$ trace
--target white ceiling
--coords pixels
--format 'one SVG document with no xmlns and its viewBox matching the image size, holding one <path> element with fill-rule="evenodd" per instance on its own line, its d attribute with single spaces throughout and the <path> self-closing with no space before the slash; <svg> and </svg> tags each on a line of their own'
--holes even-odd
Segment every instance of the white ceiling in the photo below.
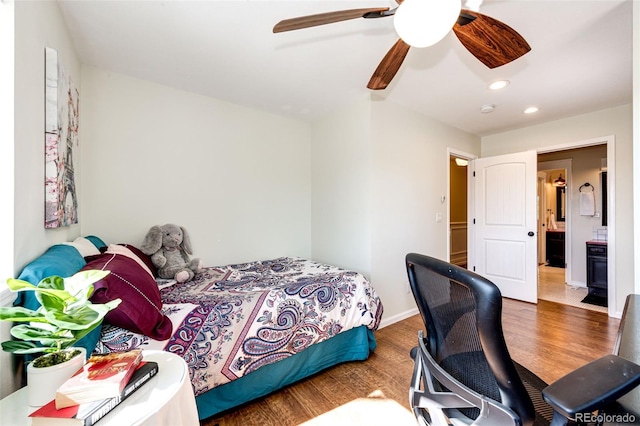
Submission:
<svg viewBox="0 0 640 426">
<path fill-rule="evenodd" d="M 485 0 L 480 11 L 507 24 L 519 32 L 531 45 L 532 51 L 514 62 L 490 71 L 466 50 L 451 31 L 438 45 L 422 49 L 412 48 L 395 78 L 386 90 L 373 92 L 365 86 L 382 58 L 397 39 L 393 26 L 393 18 L 353 20 L 279 34 L 272 34 L 272 26 L 281 19 L 330 11 L 366 7 L 396 7 L 393 0 L 345 1 L 310 0 L 110 1 L 80 1 L 58 0 L 81 61 L 86 64 L 231 102 L 311 121 L 372 93 L 448 124 L 481 136 L 627 103 L 632 101 L 632 0 Z M 508 79 L 512 83 L 500 92 L 490 92 L 486 85 L 498 79 Z M 540 107 L 538 114 L 524 115 L 522 109 L 532 105 Z M 495 104 L 494 112 L 482 115 L 479 108 L 486 104 Z"/>
</svg>

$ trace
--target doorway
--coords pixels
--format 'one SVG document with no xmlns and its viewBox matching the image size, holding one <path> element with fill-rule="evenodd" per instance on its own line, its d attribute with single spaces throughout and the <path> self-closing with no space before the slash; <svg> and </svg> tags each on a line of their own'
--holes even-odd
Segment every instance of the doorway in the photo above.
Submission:
<svg viewBox="0 0 640 426">
<path fill-rule="evenodd" d="M 468 208 L 472 203 L 472 196 L 469 190 L 471 180 L 471 176 L 469 172 L 469 162 L 477 157 L 475 155 L 449 148 L 447 151 L 447 165 L 448 169 L 447 174 L 448 179 L 447 208 L 447 213 L 446 217 L 448 229 L 447 248 L 448 257 L 450 262 L 464 268 L 468 268 L 468 248 L 471 243 L 472 236 L 468 229 L 468 221 L 469 213 Z M 444 203 L 444 199 L 440 200 Z"/>
<path fill-rule="evenodd" d="M 467 222 L 468 210 L 468 186 L 467 182 L 468 170 L 468 160 L 450 154 L 449 163 L 449 177 L 450 181 L 449 190 L 449 262 L 467 269 L 468 262 L 467 255 L 468 226 Z"/>
<path fill-rule="evenodd" d="M 540 256 L 538 260 L 538 298 L 607 313 L 607 307 L 582 302 L 588 293 L 587 286 L 586 242 L 592 240 L 602 227 L 602 221 L 606 216 L 606 191 L 600 178 L 603 161 L 606 165 L 607 143 L 538 154 L 538 184 L 545 188 L 538 188 L 539 201 L 538 212 L 540 223 L 538 240 Z M 587 183 L 598 192 L 594 215 L 583 215 L 580 209 L 579 187 Z"/>
<path fill-rule="evenodd" d="M 567 151 L 564 155 L 570 156 L 566 159 L 548 161 L 549 155 L 538 155 L 538 226 L 538 264 L 562 269 L 562 271 L 557 271 L 558 275 L 563 275 L 563 282 L 571 283 L 572 242 L 571 233 L 571 212 L 572 203 L 567 201 L 568 197 L 574 187 L 572 180 L 572 163 L 571 152 Z"/>
</svg>

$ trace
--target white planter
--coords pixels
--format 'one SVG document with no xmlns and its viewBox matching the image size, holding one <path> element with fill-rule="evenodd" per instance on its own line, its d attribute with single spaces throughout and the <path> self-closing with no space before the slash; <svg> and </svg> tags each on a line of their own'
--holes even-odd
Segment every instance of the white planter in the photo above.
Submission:
<svg viewBox="0 0 640 426">
<path fill-rule="evenodd" d="M 32 366 L 32 362 L 27 365 L 27 379 L 28 405 L 35 407 L 43 406 L 55 398 L 55 393 L 59 386 L 63 383 L 81 368 L 85 364 L 86 358 L 86 350 L 83 348 L 73 348 L 78 349 L 82 352 L 68 361 L 54 366 L 37 368 Z"/>
</svg>

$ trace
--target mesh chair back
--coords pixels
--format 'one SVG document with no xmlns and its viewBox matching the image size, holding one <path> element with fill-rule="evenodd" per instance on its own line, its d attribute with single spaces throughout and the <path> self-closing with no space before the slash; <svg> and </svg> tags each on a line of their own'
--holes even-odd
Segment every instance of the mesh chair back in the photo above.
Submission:
<svg viewBox="0 0 640 426">
<path fill-rule="evenodd" d="M 491 282 L 472 272 L 449 263 L 430 257 L 411 253 L 406 258 L 410 285 L 426 328 L 427 349 L 436 362 L 454 378 L 470 389 L 509 407 L 520 416 L 523 424 L 527 424 L 535 415 L 533 405 L 520 379 L 508 352 L 502 331 L 501 318 L 502 299 L 499 289 Z M 479 410 L 464 412 L 468 417 L 475 418 Z"/>
</svg>

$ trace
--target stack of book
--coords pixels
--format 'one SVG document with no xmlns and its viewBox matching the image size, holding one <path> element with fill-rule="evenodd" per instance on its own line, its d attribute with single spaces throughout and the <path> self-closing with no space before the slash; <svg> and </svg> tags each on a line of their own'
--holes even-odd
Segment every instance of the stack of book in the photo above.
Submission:
<svg viewBox="0 0 640 426">
<path fill-rule="evenodd" d="M 84 367 L 60 387 L 56 393 L 56 398 L 34 412 L 30 416 L 33 426 L 64 426 L 68 425 L 91 426 L 103 417 L 155 375 L 158 371 L 158 363 L 149 361 L 142 361 L 142 354 L 140 350 L 90 357 Z"/>
</svg>

